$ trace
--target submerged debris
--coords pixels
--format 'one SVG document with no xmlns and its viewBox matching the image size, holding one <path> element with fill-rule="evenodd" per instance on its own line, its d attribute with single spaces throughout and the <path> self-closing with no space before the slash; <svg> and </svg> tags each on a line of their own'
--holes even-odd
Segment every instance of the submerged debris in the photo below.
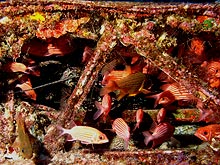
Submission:
<svg viewBox="0 0 220 165">
<path fill-rule="evenodd" d="M 26 2 L 18 1 L 0 3 L 0 89 L 0 126 L 1 130 L 0 139 L 0 162 L 6 162 L 12 154 L 28 159 L 34 158 L 35 163 L 52 161 L 56 163 L 63 163 L 59 159 L 64 155 L 69 158 L 69 163 L 97 163 L 100 158 L 105 164 L 114 161 L 118 163 L 145 163 L 152 164 L 164 162 L 166 164 L 206 164 L 210 153 L 206 152 L 204 148 L 210 149 L 213 164 L 219 164 L 219 137 L 218 130 L 205 125 L 212 123 L 215 127 L 220 121 L 220 78 L 219 74 L 220 28 L 220 4 L 171 4 L 106 2 L 74 1 L 49 1 L 39 0 L 38 3 L 30 1 Z M 204 147 L 200 147 L 198 151 L 194 151 L 210 130 L 214 130 L 214 136 L 205 138 L 210 144 Z M 68 133 L 72 136 L 71 140 L 82 141 L 82 145 L 76 142 L 69 142 L 60 135 L 57 125 L 63 131 L 62 135 Z M 20 151 L 12 147 L 15 139 L 26 142 L 18 144 Z M 86 144 L 94 144 L 87 153 L 84 149 Z M 81 137 L 75 134 L 75 129 L 80 129 Z M 181 140 L 181 136 L 188 137 L 187 142 Z M 149 145 L 160 150 L 148 150 Z M 30 136 L 38 143 L 32 143 Z M 198 133 L 203 128 L 209 130 Z M 99 133 L 94 138 L 94 130 Z M 115 134 L 108 130 L 114 128 Z M 174 143 L 179 143 L 170 145 L 175 138 Z M 92 134 L 87 130 L 93 130 Z M 124 139 L 122 144 L 120 138 Z M 90 160 L 93 155 L 95 159 Z M 78 151 L 73 150 L 78 147 Z M 127 151 L 117 151 L 126 149 Z M 94 141 L 98 139 L 103 141 Z"/>
</svg>

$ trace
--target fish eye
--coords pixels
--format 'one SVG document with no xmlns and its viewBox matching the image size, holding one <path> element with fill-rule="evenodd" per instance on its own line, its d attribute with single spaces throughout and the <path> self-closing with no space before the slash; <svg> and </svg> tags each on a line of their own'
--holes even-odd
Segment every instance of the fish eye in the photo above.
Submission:
<svg viewBox="0 0 220 165">
<path fill-rule="evenodd" d="M 103 136 L 99 136 L 99 139 L 102 140 L 104 139 Z"/>
<path fill-rule="evenodd" d="M 208 132 L 206 131 L 203 132 L 204 135 L 208 135 Z"/>
</svg>

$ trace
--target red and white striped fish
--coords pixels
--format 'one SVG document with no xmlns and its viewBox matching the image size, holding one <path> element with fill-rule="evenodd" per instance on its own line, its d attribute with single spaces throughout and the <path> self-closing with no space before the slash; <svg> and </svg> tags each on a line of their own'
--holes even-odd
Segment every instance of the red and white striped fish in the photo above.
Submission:
<svg viewBox="0 0 220 165">
<path fill-rule="evenodd" d="M 185 87 L 177 83 L 172 83 L 170 84 L 165 84 L 161 86 L 161 89 L 164 91 L 170 91 L 174 96 L 176 101 L 177 100 L 191 100 L 195 98 Z"/>
<path fill-rule="evenodd" d="M 158 145 L 159 145 L 168 140 L 172 137 L 175 129 L 171 124 L 167 122 L 163 122 L 156 126 L 156 127 L 152 134 L 151 135 L 149 131 L 146 131 L 142 132 L 145 137 L 144 142 L 147 147 L 149 143 L 149 142 L 153 141 L 152 147 L 150 148 L 153 148 Z"/>
<path fill-rule="evenodd" d="M 159 104 L 160 106 L 160 104 L 166 106 L 174 102 L 175 100 L 175 98 L 173 94 L 169 91 L 166 91 L 162 92 L 158 94 L 147 96 L 145 97 L 148 98 L 153 98 L 155 99 L 154 108 Z"/>
<path fill-rule="evenodd" d="M 165 108 L 161 108 L 158 113 L 157 116 L 157 123 L 160 123 L 164 121 L 166 114 L 166 112 Z"/>
<path fill-rule="evenodd" d="M 3 65 L 1 69 L 6 72 L 20 72 L 28 74 L 31 74 L 36 76 L 40 76 L 40 72 L 36 70 L 35 71 L 36 66 L 27 66 L 22 63 L 16 62 L 8 62 L 7 64 Z"/>
<path fill-rule="evenodd" d="M 106 118 L 111 109 L 112 100 L 110 95 L 108 94 L 104 95 L 104 96 L 102 100 L 102 101 L 101 105 L 98 101 L 95 101 L 95 104 L 98 110 L 94 115 L 93 118 L 95 120 L 101 116 L 103 113 L 103 120 L 106 121 Z"/>
<path fill-rule="evenodd" d="M 134 132 L 138 127 L 139 129 L 140 124 L 142 121 L 144 114 L 143 110 L 142 109 L 138 109 L 136 112 L 136 124 L 133 130 Z"/>
<path fill-rule="evenodd" d="M 155 95 L 149 96 L 146 97 L 149 98 L 154 98 L 156 99 L 155 103 L 155 107 L 159 104 L 165 105 L 165 106 L 170 104 L 177 100 L 178 101 L 191 101 L 196 99 L 185 87 L 177 83 L 169 83 L 161 86 L 161 89 L 164 91 L 160 93 Z"/>
<path fill-rule="evenodd" d="M 121 118 L 116 118 L 118 119 L 115 119 L 112 125 L 113 132 L 114 130 L 115 132 L 120 138 L 124 139 L 124 148 L 127 149 L 129 140 L 130 138 L 130 128 L 125 121 Z"/>
<path fill-rule="evenodd" d="M 84 48 L 84 51 L 82 57 L 82 63 L 87 63 L 94 53 L 94 51 L 92 50 L 93 49 L 87 46 Z"/>
<path fill-rule="evenodd" d="M 16 87 L 21 88 L 21 89 L 30 99 L 35 100 L 36 100 L 37 96 L 37 95 L 33 89 L 32 90 L 32 85 L 30 80 L 29 77 L 26 81 L 20 84 L 17 84 Z"/>
</svg>

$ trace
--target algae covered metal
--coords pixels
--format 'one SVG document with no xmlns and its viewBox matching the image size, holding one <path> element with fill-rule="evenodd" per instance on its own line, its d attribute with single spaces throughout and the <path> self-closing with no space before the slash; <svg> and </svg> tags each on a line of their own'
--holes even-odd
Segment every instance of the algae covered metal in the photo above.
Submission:
<svg viewBox="0 0 220 165">
<path fill-rule="evenodd" d="M 0 3 L 0 96 L 1 100 L 0 109 L 0 126 L 1 130 L 0 145 L 1 162 L 15 160 L 14 154 L 17 161 L 30 157 L 35 163 L 48 162 L 62 163 L 61 159 L 62 155 L 72 163 L 90 163 L 99 162 L 108 163 L 112 156 L 115 162 L 128 163 L 153 163 L 157 160 L 163 161 L 169 164 L 179 163 L 194 164 L 198 163 L 207 164 L 207 155 L 211 154 L 210 161 L 219 164 L 218 136 L 212 137 L 211 141 L 201 146 L 202 141 L 193 135 L 197 128 L 213 123 L 219 124 L 220 105 L 220 76 L 219 72 L 220 60 L 220 3 L 209 4 L 173 3 L 150 3 L 79 1 L 9 1 Z M 70 129 L 77 125 L 93 127 L 105 133 L 110 143 L 89 146 L 76 142 L 68 142 L 68 136 L 60 137 L 59 127 Z M 111 131 L 112 123 L 118 118 L 122 118 L 128 125 L 127 129 L 130 133 L 127 151 L 123 146 L 124 141 Z M 21 148 L 21 138 L 19 120 L 23 121 L 23 137 L 29 137 L 30 142 L 25 149 L 32 152 L 25 157 Z M 151 143 L 143 144 L 150 136 L 153 143 L 158 144 L 152 148 Z M 167 132 L 164 126 L 175 129 L 175 131 Z M 143 109 L 141 114 L 136 113 L 138 109 Z M 135 125 L 138 120 L 140 126 L 136 129 Z M 182 137 L 190 140 L 182 142 Z M 89 157 L 98 157 L 90 161 Z M 15 119 L 19 115 L 22 119 Z M 98 116 L 92 117 L 97 112 Z M 89 151 L 84 149 L 90 147 Z M 64 149 L 65 153 L 61 153 Z"/>
</svg>

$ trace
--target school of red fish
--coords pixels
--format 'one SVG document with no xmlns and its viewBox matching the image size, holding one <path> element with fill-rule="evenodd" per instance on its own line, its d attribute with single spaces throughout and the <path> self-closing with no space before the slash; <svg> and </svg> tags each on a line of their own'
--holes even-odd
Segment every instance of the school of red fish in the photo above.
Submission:
<svg viewBox="0 0 220 165">
<path fill-rule="evenodd" d="M 178 107 L 193 106 L 200 109 L 202 103 L 184 87 L 160 70 L 147 60 L 135 53 L 130 54 L 125 51 L 119 52 L 120 56 L 107 63 L 103 68 L 101 72 L 102 78 L 101 82 L 100 97 L 102 97 L 102 102 L 96 101 L 94 103 L 97 109 L 93 116 L 93 120 L 98 120 L 98 118 L 106 122 L 112 107 L 113 99 L 120 101 L 126 97 L 132 97 L 141 94 L 147 99 L 154 100 L 154 108 L 159 107 L 161 108 L 158 113 L 156 121 L 153 122 L 151 128 L 144 131 L 142 133 L 145 138 L 144 141 L 145 145 L 154 148 L 166 141 L 170 139 L 173 135 L 175 128 L 169 121 L 165 120 L 167 111 L 175 110 Z M 17 62 L 8 63 L 2 66 L 3 72 L 22 73 L 24 76 L 16 76 L 7 83 L 20 82 L 15 84 L 15 88 L 20 88 L 26 96 L 33 100 L 37 100 L 37 96 L 27 75 L 40 76 L 40 73 L 32 60 L 25 64 Z M 198 59 L 193 61 L 202 65 L 201 68 L 207 71 L 206 78 L 207 81 L 212 88 L 220 88 L 220 74 L 219 72 L 220 60 L 207 60 L 204 56 L 202 42 L 197 38 L 191 40 L 190 50 L 188 52 L 189 56 Z M 60 135 L 69 134 L 68 141 L 78 140 L 85 144 L 100 144 L 109 142 L 108 137 L 103 133 L 95 128 L 87 126 L 75 126 L 71 129 L 65 129 L 59 126 L 56 127 L 62 132 Z M 123 118 L 117 118 L 112 121 L 112 129 L 118 136 L 124 140 L 124 148 L 127 149 L 131 135 L 131 130 L 129 126 Z M 220 138 L 220 127 L 217 123 L 206 127 L 199 128 L 195 134 L 199 138 L 204 141 L 209 141 L 213 138 Z M 48 41 L 48 45 L 43 52 L 32 50 L 29 51 L 37 52 L 36 56 L 49 56 L 59 54 L 67 54 L 57 47 L 54 41 Z M 138 130 L 143 119 L 144 112 L 140 107 L 136 112 L 136 124 L 132 130 L 132 132 Z M 85 47 L 82 59 L 82 64 L 88 61 L 93 53 L 92 49 L 88 47 Z M 160 83 L 156 84 L 158 88 L 154 90 L 155 86 L 151 79 L 155 74 Z M 200 120 L 204 119 L 203 113 Z M 70 47 L 69 50 L 73 51 Z"/>
<path fill-rule="evenodd" d="M 172 111 L 177 109 L 177 107 L 182 107 L 193 106 L 200 109 L 202 103 L 184 87 L 163 72 L 160 71 L 148 61 L 143 59 L 135 53 L 126 53 L 120 52 L 121 58 L 116 58 L 106 64 L 101 71 L 102 78 L 101 82 L 102 86 L 100 90 L 100 95 L 102 98 L 102 102 L 95 101 L 95 105 L 97 109 L 93 116 L 93 120 L 97 120 L 99 118 L 105 122 L 109 116 L 108 115 L 112 108 L 112 100 L 115 99 L 119 101 L 126 97 L 132 97 L 141 94 L 148 99 L 154 99 L 154 108 L 158 107 L 162 107 L 159 111 L 156 119 L 148 129 L 142 132 L 145 145 L 149 147 L 154 148 L 166 141 L 172 139 L 175 129 L 175 128 L 169 121 L 165 119 L 167 111 Z M 198 56 L 196 62 L 201 64 L 201 68 L 204 68 L 208 70 L 207 75 L 207 79 L 211 87 L 220 87 L 220 76 L 218 76 L 218 69 L 220 65 L 219 61 L 205 61 L 202 43 L 197 37 L 191 41 L 191 47 L 188 54 Z M 143 119 L 144 113 L 143 109 L 136 110 L 136 124 L 132 130 L 130 128 L 123 118 L 117 118 L 112 121 L 112 129 L 116 134 L 116 135 L 124 140 L 124 149 L 127 149 L 132 133 L 138 130 Z M 194 135 L 204 141 L 209 141 L 213 138 L 219 138 L 219 125 L 217 124 L 199 128 Z M 162 82 L 159 89 L 160 92 L 155 94 L 155 91 L 151 90 L 153 85 L 149 77 L 155 74 L 157 74 L 158 79 Z M 73 140 L 78 139 L 73 137 L 73 133 L 62 128 L 63 132 L 61 135 L 65 133 L 70 134 Z M 83 61 L 84 63 L 90 56 L 84 52 Z M 102 136 L 106 138 L 104 141 L 100 141 L 97 143 L 103 143 L 108 141 L 106 136 Z M 204 119 L 203 114 L 200 114 L 200 120 Z M 92 52 L 87 46 L 85 51 Z M 94 134 L 104 134 L 96 131 Z M 123 69 L 115 69 L 119 66 Z M 74 126 L 72 129 L 76 129 Z M 79 130 L 80 133 L 83 130 Z"/>
</svg>

